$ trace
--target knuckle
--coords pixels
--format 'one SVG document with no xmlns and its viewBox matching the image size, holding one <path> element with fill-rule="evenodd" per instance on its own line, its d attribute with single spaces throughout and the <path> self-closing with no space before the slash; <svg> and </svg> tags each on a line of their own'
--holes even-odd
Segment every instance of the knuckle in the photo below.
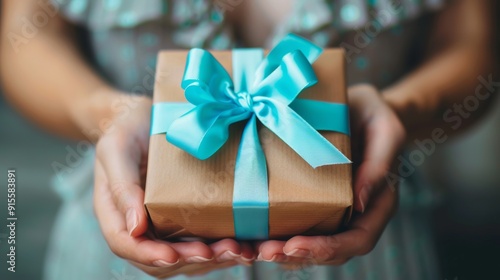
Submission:
<svg viewBox="0 0 500 280">
<path fill-rule="evenodd" d="M 338 241 L 336 237 L 334 236 L 322 236 L 317 239 L 315 257 L 321 260 L 326 261 L 333 260 L 336 256 L 336 249 L 338 246 Z"/>
<path fill-rule="evenodd" d="M 133 261 L 129 260 L 129 264 L 130 263 L 145 273 L 153 277 L 160 279 L 162 279 L 170 277 L 174 275 L 174 269 L 170 268 L 154 267 L 156 266 L 147 265 Z"/>
<path fill-rule="evenodd" d="M 163 279 L 164 278 L 171 276 L 170 273 L 166 273 L 163 269 L 155 267 L 140 266 L 141 270 L 147 274 L 153 277 L 159 278 Z"/>
<path fill-rule="evenodd" d="M 375 242 L 370 238 L 368 238 L 361 242 L 359 250 L 359 255 L 365 255 L 369 253 L 373 250 L 375 246 Z"/>
<path fill-rule="evenodd" d="M 107 239 L 108 245 L 112 253 L 119 257 L 124 258 L 125 258 L 125 255 L 121 247 L 122 246 L 119 246 L 115 240 L 115 238 L 110 238 L 112 239 Z"/>
<path fill-rule="evenodd" d="M 129 191 L 128 186 L 126 182 L 120 181 L 116 181 L 118 182 L 115 182 L 110 185 L 110 189 L 113 200 L 118 208 L 123 210 L 129 207 L 128 203 Z"/>
</svg>

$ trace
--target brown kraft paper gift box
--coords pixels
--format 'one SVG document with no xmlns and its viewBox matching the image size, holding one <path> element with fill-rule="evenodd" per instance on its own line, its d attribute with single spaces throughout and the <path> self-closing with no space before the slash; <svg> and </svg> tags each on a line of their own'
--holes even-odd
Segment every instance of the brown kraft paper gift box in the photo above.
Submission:
<svg viewBox="0 0 500 280">
<path fill-rule="evenodd" d="M 147 178 L 145 192 L 145 205 L 158 239 L 195 236 L 210 239 L 235 238 L 232 205 L 235 160 L 244 123 L 238 123 L 230 127 L 230 137 L 226 144 L 214 155 L 206 160 L 199 160 L 166 141 L 165 134 L 152 135 L 150 139 Z M 299 235 L 325 235 L 334 233 L 350 216 L 353 199 L 351 165 L 347 164 L 322 166 L 314 169 L 281 140 L 265 127 L 259 124 L 259 136 L 266 157 L 269 183 L 269 239 L 278 239 Z M 318 79 L 318 83 L 302 92 L 298 97 L 331 102 L 346 103 L 346 94 L 344 52 L 339 49 L 325 49 L 313 66 Z M 159 53 L 153 102 L 186 102 L 181 83 L 188 51 L 163 51 Z M 340 133 L 322 131 L 321 134 L 333 144 L 350 159 L 350 137 Z M 210 51 L 229 73 L 232 73 L 231 51 Z"/>
</svg>

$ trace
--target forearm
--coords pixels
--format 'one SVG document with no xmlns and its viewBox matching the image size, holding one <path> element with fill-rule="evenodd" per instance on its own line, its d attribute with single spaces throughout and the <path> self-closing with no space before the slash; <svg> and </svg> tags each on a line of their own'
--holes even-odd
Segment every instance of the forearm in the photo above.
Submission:
<svg viewBox="0 0 500 280">
<path fill-rule="evenodd" d="M 495 96 L 495 92 L 491 92 L 491 86 L 485 86 L 484 80 L 495 79 L 492 73 L 492 67 L 487 63 L 480 63 L 477 58 L 465 50 L 450 50 L 450 51 L 430 61 L 402 81 L 384 91 L 384 97 L 395 110 L 400 117 L 407 130 L 410 139 L 426 134 L 434 128 L 441 127 L 450 133 L 468 126 L 481 117 L 483 113 Z"/>
<path fill-rule="evenodd" d="M 441 21 L 436 28 L 440 29 L 440 25 L 446 25 L 444 30 L 448 30 L 450 34 L 436 33 L 442 42 L 432 41 L 429 58 L 415 71 L 394 85 L 384 90 L 384 97 L 399 115 L 407 130 L 410 140 L 421 135 L 426 135 L 435 128 L 441 128 L 450 133 L 466 127 L 478 119 L 495 97 L 494 84 L 486 85 L 486 81 L 492 79 L 497 82 L 494 72 L 491 23 L 488 19 L 485 6 L 475 6 L 484 1 L 463 0 L 459 7 L 452 9 L 446 17 L 446 22 Z M 456 32 L 449 31 L 452 26 Z M 478 15 L 481 19 L 473 18 Z"/>
<path fill-rule="evenodd" d="M 95 129 L 99 124 L 99 120 L 112 116 L 109 104 L 118 95 L 99 77 L 92 70 L 82 58 L 72 39 L 70 27 L 63 22 L 57 15 L 50 17 L 48 23 L 38 29 L 34 36 L 26 39 L 25 43 L 14 45 L 13 34 L 23 37 L 23 25 L 22 18 L 32 19 L 34 13 L 42 9 L 33 1 L 16 1 L 12 0 L 2 2 L 2 23 L 0 55 L 0 66 L 2 82 L 7 100 L 9 101 L 30 119 L 48 130 L 67 137 L 76 138 L 87 138 L 86 132 Z"/>
</svg>

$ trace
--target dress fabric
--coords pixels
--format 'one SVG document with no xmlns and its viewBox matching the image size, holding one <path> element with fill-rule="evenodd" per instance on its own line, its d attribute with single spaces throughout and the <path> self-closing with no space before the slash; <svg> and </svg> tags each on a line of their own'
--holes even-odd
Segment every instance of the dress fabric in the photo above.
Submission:
<svg viewBox="0 0 500 280">
<path fill-rule="evenodd" d="M 148 82 L 154 76 L 157 52 L 163 49 L 202 47 L 212 49 L 228 49 L 242 46 L 235 40 L 233 28 L 224 20 L 223 6 L 238 1 L 174 0 L 170 1 L 152 0 L 52 0 L 67 20 L 88 29 L 88 38 L 96 70 L 119 89 L 132 93 L 152 95 L 153 85 Z M 346 49 L 348 85 L 364 82 L 383 88 L 396 81 L 411 70 L 419 56 L 418 49 L 432 16 L 446 5 L 444 0 L 293 0 L 293 9 L 287 21 L 274 30 L 264 47 L 271 47 L 289 32 L 301 35 L 324 47 L 342 47 Z M 313 265 L 297 271 L 282 270 L 277 264 L 260 262 L 251 267 L 239 266 L 213 272 L 197 277 L 177 276 L 171 279 L 333 279 L 382 279 L 439 279 L 440 275 L 429 229 L 428 214 L 432 201 L 427 185 L 422 183 L 412 184 L 405 180 L 400 188 L 400 209 L 387 227 L 373 251 L 365 256 L 354 258 L 341 267 Z M 59 173 L 54 178 L 54 190 L 63 198 L 63 204 L 56 220 L 45 266 L 44 279 L 50 280 L 67 279 L 94 279 L 131 280 L 154 279 L 123 260 L 113 255 L 103 238 L 93 211 L 92 201 L 94 152 L 90 150 L 82 163 L 70 173 Z"/>
</svg>

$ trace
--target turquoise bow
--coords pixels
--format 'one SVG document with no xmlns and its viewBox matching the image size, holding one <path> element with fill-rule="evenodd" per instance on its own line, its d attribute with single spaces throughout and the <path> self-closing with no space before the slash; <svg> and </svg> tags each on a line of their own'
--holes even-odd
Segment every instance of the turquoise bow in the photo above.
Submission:
<svg viewBox="0 0 500 280">
<path fill-rule="evenodd" d="M 257 131 L 257 119 L 287 144 L 314 168 L 325 165 L 350 163 L 349 159 L 316 130 L 326 130 L 349 134 L 347 105 L 312 100 L 296 99 L 302 90 L 318 82 L 311 64 L 318 58 L 322 51 L 319 47 L 306 40 L 294 35 L 287 35 L 263 60 L 263 51 L 259 49 L 233 49 L 233 80 L 216 59 L 207 51 L 200 49 L 193 49 L 189 51 L 182 83 L 186 99 L 191 103 L 160 103 L 153 105 L 152 134 L 165 133 L 168 141 L 199 159 L 209 158 L 227 142 L 229 126 L 234 123 L 249 119 L 243 132 L 236 161 L 233 197 L 233 210 L 236 238 L 241 239 L 268 239 L 268 186 L 266 162 Z"/>
</svg>

